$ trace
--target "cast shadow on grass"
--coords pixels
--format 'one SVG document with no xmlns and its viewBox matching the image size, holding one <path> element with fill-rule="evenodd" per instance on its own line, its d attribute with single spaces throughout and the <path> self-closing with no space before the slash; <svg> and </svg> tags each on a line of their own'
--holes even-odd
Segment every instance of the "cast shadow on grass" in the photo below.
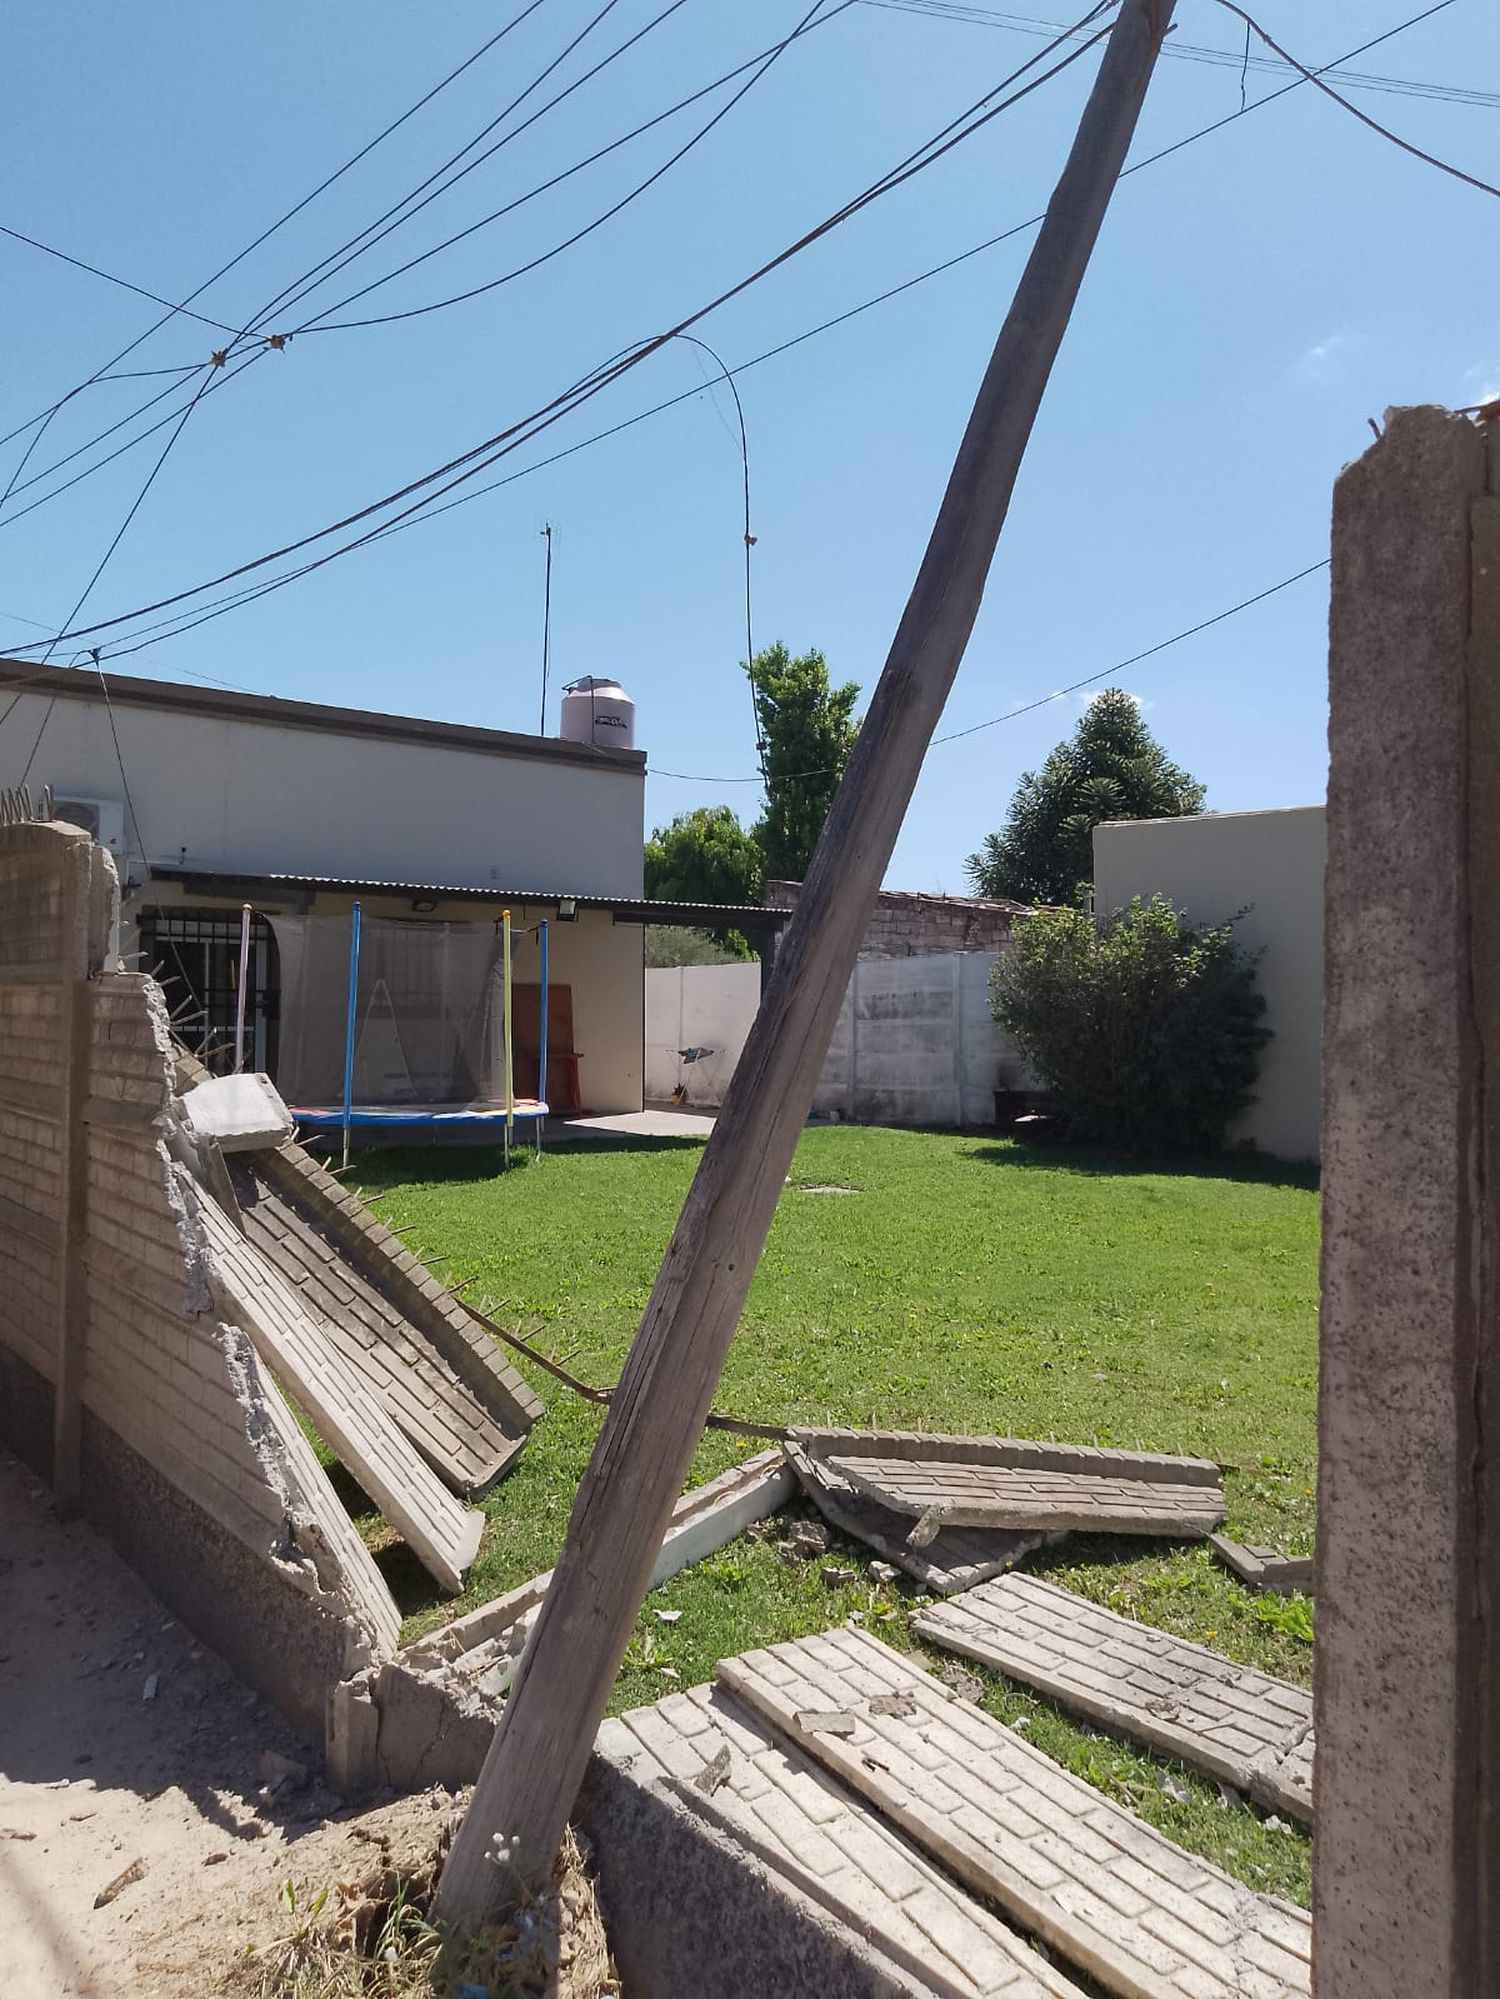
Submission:
<svg viewBox="0 0 1500 1999">
<path fill-rule="evenodd" d="M 349 1181 L 367 1192 L 378 1194 L 405 1183 L 446 1184 L 503 1183 L 508 1176 L 501 1149 L 492 1147 L 447 1146 L 374 1148 L 357 1152 Z M 701 1136 L 656 1136 L 625 1134 L 595 1139 L 568 1139 L 545 1147 L 539 1160 L 526 1145 L 515 1150 L 508 1175 L 546 1171 L 549 1165 L 572 1157 L 630 1153 L 641 1154 L 699 1153 L 705 1141 Z"/>
<path fill-rule="evenodd" d="M 992 1166 L 1095 1177 L 1154 1177 L 1209 1178 L 1239 1183 L 1291 1187 L 1317 1192 L 1321 1173 L 1316 1162 L 1292 1162 L 1252 1151 L 1225 1153 L 1205 1157 L 1158 1159 L 1125 1155 L 1082 1146 L 1041 1145 L 1017 1139 L 978 1140 L 968 1148 L 969 1156 Z"/>
</svg>

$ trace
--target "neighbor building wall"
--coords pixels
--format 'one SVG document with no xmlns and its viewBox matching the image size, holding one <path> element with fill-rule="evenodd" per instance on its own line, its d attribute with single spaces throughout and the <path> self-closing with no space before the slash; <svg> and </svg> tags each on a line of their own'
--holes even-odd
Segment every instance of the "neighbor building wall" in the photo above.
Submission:
<svg viewBox="0 0 1500 1999">
<path fill-rule="evenodd" d="M 1026 912 L 1026 905 L 1009 901 L 912 892 L 880 890 L 860 947 L 860 959 L 900 958 L 955 953 L 998 952 L 1008 947 L 1013 918 Z M 766 907 L 795 911 L 802 884 L 796 882 L 772 881 L 765 884 L 763 900 Z"/>
<path fill-rule="evenodd" d="M 143 862 L 246 874 L 282 873 L 638 897 L 643 889 L 644 759 L 547 743 L 540 754 L 426 740 L 360 729 L 336 730 L 231 714 L 185 712 L 178 704 L 144 705 L 129 696 L 129 684 L 113 707 L 118 753 L 108 712 L 100 699 L 56 698 L 51 686 L 18 692 L 12 724 L 0 739 L 0 786 L 18 784 L 33 742 L 38 746 L 26 777 L 34 792 L 49 784 L 56 796 L 124 801 L 120 766 L 128 773 L 139 829 L 126 812 L 126 838 L 135 880 Z"/>
<path fill-rule="evenodd" d="M 996 1088 L 1027 1087 L 1031 1080 L 1014 1044 L 991 1016 L 988 983 L 998 954 L 956 952 L 914 957 L 860 959 L 846 991 L 814 1098 L 814 1114 L 872 1124 L 988 1127 L 994 1122 Z M 680 1074 L 690 1104 L 711 1109 L 720 1103 L 760 1001 L 758 966 L 677 967 L 647 974 L 648 1094 L 658 1100 L 669 1095 Z M 678 1050 L 692 1046 L 710 1047 L 713 1055 L 695 1064 L 679 1064 Z"/>
<path fill-rule="evenodd" d="M 1236 918 L 1236 937 L 1246 949 L 1258 953 L 1257 984 L 1266 1001 L 1265 1021 L 1273 1036 L 1262 1051 L 1255 1101 L 1231 1128 L 1231 1138 L 1250 1140 L 1269 1153 L 1291 1160 L 1316 1159 L 1319 1153 L 1324 876 L 1326 855 L 1325 809 L 1321 806 L 1101 824 L 1094 833 L 1095 908 L 1107 917 L 1139 897 L 1161 894 L 1195 921 L 1216 925 Z"/>
<path fill-rule="evenodd" d="M 400 1623 L 386 1588 L 292 1414 L 243 1334 L 217 1313 L 193 1182 L 166 1144 L 172 1077 L 169 1027 L 160 991 L 147 977 L 108 970 L 105 944 L 113 911 L 96 909 L 86 938 L 68 932 L 67 871 L 90 859 L 113 887 L 109 858 L 73 827 L 25 824 L 0 827 L 0 1435 L 99 1522 L 173 1608 L 253 1680 L 309 1726 L 321 1726 L 325 1694 L 394 1647 Z"/>
</svg>

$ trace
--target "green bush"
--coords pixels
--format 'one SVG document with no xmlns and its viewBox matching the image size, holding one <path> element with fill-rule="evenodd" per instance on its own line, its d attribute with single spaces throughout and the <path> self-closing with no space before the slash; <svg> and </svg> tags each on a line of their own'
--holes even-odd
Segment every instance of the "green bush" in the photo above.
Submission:
<svg viewBox="0 0 1500 1999">
<path fill-rule="evenodd" d="M 1015 922 L 1013 949 L 1002 957 L 991 976 L 991 1010 L 1052 1094 L 1065 1137 L 1141 1155 L 1200 1154 L 1222 1148 L 1227 1122 L 1252 1100 L 1260 1050 L 1270 1035 L 1262 1023 L 1265 1003 L 1255 986 L 1255 959 L 1235 943 L 1232 926 L 1194 927 L 1163 896 L 1133 903 L 1106 922 L 1073 908 L 1044 911 Z"/>
</svg>

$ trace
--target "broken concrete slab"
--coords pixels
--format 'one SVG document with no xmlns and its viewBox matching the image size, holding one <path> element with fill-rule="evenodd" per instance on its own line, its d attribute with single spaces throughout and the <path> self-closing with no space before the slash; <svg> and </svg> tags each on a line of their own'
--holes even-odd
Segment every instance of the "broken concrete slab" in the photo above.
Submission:
<svg viewBox="0 0 1500 1999">
<path fill-rule="evenodd" d="M 461 1508 L 342 1361 L 300 1299 L 238 1231 L 210 1196 L 200 1188 L 195 1197 L 209 1249 L 209 1277 L 224 1313 L 242 1327 L 269 1368 L 280 1377 L 436 1581 L 455 1594 L 463 1590 L 463 1573 L 478 1551 L 484 1516 Z"/>
<path fill-rule="evenodd" d="M 1231 1784 L 1267 1809 L 1312 1824 L 1313 1699 L 1310 1691 L 1231 1661 L 1217 1652 L 1123 1617 L 1030 1575 L 1009 1575 L 916 1613 L 912 1626 L 923 1638 L 1006 1674 L 1087 1718 Z"/>
<path fill-rule="evenodd" d="M 814 1459 L 870 1457 L 1085 1474 L 1158 1483 L 1187 1484 L 1218 1488 L 1221 1481 L 1221 1468 L 1211 1460 L 1157 1453 L 980 1435 L 799 1427 L 790 1432 L 794 1441 Z"/>
<path fill-rule="evenodd" d="M 669 1927 L 692 1967 L 688 1983 L 653 1983 L 643 1989 L 688 1993 L 865 1992 L 892 1989 L 874 1982 L 874 1967 L 901 1980 L 896 1989 L 958 1999 L 1077 1999 L 1077 1988 L 1013 1931 L 973 1900 L 846 1788 L 722 1690 L 702 1686 L 604 1723 L 585 1793 L 585 1822 L 595 1829 L 609 1913 L 623 1924 L 622 1968 L 629 1963 L 639 1925 L 638 1898 L 650 1885 L 623 1878 L 660 1869 L 658 1836 L 644 1837 L 647 1819 L 672 1826 L 683 1843 L 700 1843 L 722 1857 L 723 1875 L 711 1896 L 674 1897 Z M 848 1966 L 840 1977 L 825 1971 L 817 1985 L 772 1975 L 765 1953 L 777 1949 L 785 1920 L 804 1900 L 823 1914 L 827 1949 L 842 1948 Z M 747 1956 L 731 1912 L 763 1895 L 770 1907 Z M 629 1843 L 613 1836 L 624 1796 L 637 1813 L 637 1833 Z M 682 1871 L 695 1888 L 704 1863 Z"/>
<path fill-rule="evenodd" d="M 1126 1999 L 1236 1999 L 1304 1999 L 1310 1990 L 1311 1923 L 1305 1912 L 1275 1898 L 1260 1896 L 1184 1850 L 1053 1762 L 995 1719 L 951 1695 L 932 1675 L 861 1631 L 842 1630 L 724 1661 L 719 1684 L 789 1740 L 795 1739 L 795 1713 L 806 1706 L 853 1709 L 859 1718 L 854 1737 L 803 1736 L 801 1750 L 866 1798 L 945 1869 L 1058 1951 L 1065 1960 Z M 900 1693 L 916 1702 L 916 1716 L 871 1710 L 871 1698 Z"/>
<path fill-rule="evenodd" d="M 942 1528 L 925 1547 L 913 1547 L 909 1539 L 911 1520 L 868 1498 L 793 1441 L 787 1448 L 787 1459 L 802 1488 L 830 1524 L 844 1534 L 864 1542 L 889 1563 L 939 1595 L 949 1595 L 1011 1569 L 1023 1556 L 1059 1537 L 1046 1532 L 1020 1533 L 952 1527 Z"/>
<path fill-rule="evenodd" d="M 305 1203 L 282 1191 L 259 1157 L 246 1154 L 228 1163 L 243 1233 L 296 1290 L 346 1364 L 444 1482 L 468 1497 L 486 1488 L 508 1467 L 525 1442 L 526 1431 L 507 1400 L 491 1395 L 486 1406 L 378 1285 L 372 1259 L 356 1260 L 328 1238 Z"/>
<path fill-rule="evenodd" d="M 181 1115 L 190 1134 L 197 1142 L 214 1141 L 224 1154 L 276 1147 L 292 1137 L 295 1129 L 291 1114 L 268 1077 L 257 1072 L 207 1078 L 191 1086 L 180 1099 Z"/>
<path fill-rule="evenodd" d="M 893 1511 L 915 1519 L 908 1539 L 917 1547 L 927 1546 L 942 1526 L 963 1526 L 1018 1530 L 1063 1530 L 1195 1538 L 1208 1535 L 1224 1516 L 1222 1490 L 1199 1483 L 1161 1482 L 1094 1471 L 1057 1471 L 1046 1468 L 829 1454 L 828 1467 L 858 1491 Z"/>
<path fill-rule="evenodd" d="M 1315 1583 L 1315 1557 L 1288 1557 L 1271 1548 L 1245 1546 L 1220 1533 L 1208 1536 L 1210 1547 L 1221 1562 L 1252 1589 L 1283 1594 L 1313 1594 Z"/>
</svg>

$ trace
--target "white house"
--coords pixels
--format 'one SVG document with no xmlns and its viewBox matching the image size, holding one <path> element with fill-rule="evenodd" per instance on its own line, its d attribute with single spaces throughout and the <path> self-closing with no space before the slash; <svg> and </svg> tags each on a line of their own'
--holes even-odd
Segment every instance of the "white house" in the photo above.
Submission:
<svg viewBox="0 0 1500 1999">
<path fill-rule="evenodd" d="M 547 918 L 549 951 L 549 1090 L 554 1109 L 639 1110 L 644 1085 L 644 922 L 723 923 L 724 913 L 643 903 L 644 752 L 113 675 L 0 660 L 0 787 L 52 788 L 57 815 L 88 825 L 114 851 L 123 889 L 122 954 L 163 978 L 187 1041 L 216 1058 L 233 1034 L 243 904 L 252 907 L 247 1059 L 271 1073 L 293 1104 L 329 1104 L 341 1090 L 352 905 L 362 906 L 357 1093 L 361 1100 L 454 1102 L 497 1094 L 496 921 L 508 907 L 514 930 L 516 1091 L 537 1093 L 539 919 Z"/>
</svg>

